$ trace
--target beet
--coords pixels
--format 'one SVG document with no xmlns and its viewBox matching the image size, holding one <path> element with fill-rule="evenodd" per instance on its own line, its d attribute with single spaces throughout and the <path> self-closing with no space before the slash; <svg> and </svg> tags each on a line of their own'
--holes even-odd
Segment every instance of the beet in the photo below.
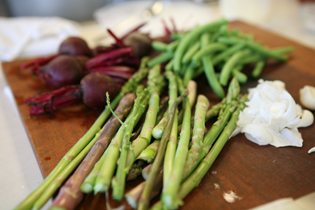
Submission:
<svg viewBox="0 0 315 210">
<path fill-rule="evenodd" d="M 107 91 L 111 99 L 112 98 L 119 92 L 121 85 L 114 80 L 110 77 L 104 74 L 98 72 L 94 72 L 89 74 L 82 79 L 80 84 L 83 94 L 83 101 L 88 107 L 96 109 L 104 108 L 104 106 L 106 102 L 106 93 Z"/>
<path fill-rule="evenodd" d="M 88 57 L 92 56 L 92 51 L 85 40 L 79 37 L 68 37 L 60 44 L 58 52 L 60 53 L 58 54 L 75 55 L 79 55 L 88 56 Z"/>
<path fill-rule="evenodd" d="M 39 70 L 38 74 L 47 85 L 52 88 L 58 88 L 66 85 L 77 84 L 78 84 L 86 72 L 85 67 L 85 63 L 82 57 L 77 57 L 65 55 L 60 55 L 62 56 L 58 56 L 51 61 L 46 65 L 44 66 Z"/>
<path fill-rule="evenodd" d="M 151 38 L 147 35 L 143 33 L 138 32 L 134 32 L 130 34 L 127 37 L 123 39 L 124 44 L 129 47 L 131 47 L 133 51 L 133 55 L 137 57 L 138 58 L 140 58 L 149 54 L 151 50 L 151 42 L 152 42 Z"/>
<path fill-rule="evenodd" d="M 49 92 L 44 93 L 38 96 L 29 98 L 24 101 L 30 106 L 30 115 L 36 115 L 48 113 L 52 113 L 61 107 L 68 106 L 77 103 L 81 100 L 87 106 L 93 109 L 103 109 L 106 104 L 106 92 L 108 92 L 110 98 L 114 98 L 116 94 L 120 91 L 121 85 L 124 84 L 120 81 L 110 77 L 105 74 L 97 72 L 93 72 L 85 76 L 81 81 L 80 85 L 71 85 L 62 87 Z"/>
</svg>

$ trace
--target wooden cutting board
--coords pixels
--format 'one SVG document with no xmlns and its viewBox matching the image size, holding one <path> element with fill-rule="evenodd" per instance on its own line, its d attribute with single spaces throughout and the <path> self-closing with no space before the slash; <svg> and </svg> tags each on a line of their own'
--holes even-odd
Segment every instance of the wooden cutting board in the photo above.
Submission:
<svg viewBox="0 0 315 210">
<path fill-rule="evenodd" d="M 300 130 L 304 140 L 303 148 L 275 148 L 271 146 L 259 146 L 248 141 L 241 135 L 232 138 L 225 147 L 213 166 L 204 178 L 199 187 L 194 190 L 185 200 L 185 204 L 181 209 L 248 209 L 279 198 L 288 197 L 296 198 L 315 191 L 315 154 L 307 154 L 308 150 L 315 145 L 315 125 Z M 79 106 L 66 110 L 62 110 L 51 116 L 30 117 L 28 113 L 28 107 L 23 104 L 23 99 L 37 94 L 45 90 L 42 84 L 28 73 L 19 71 L 20 61 L 2 64 L 6 77 L 11 87 L 26 129 L 43 176 L 47 175 L 71 146 L 81 137 L 97 117 L 98 113 L 87 109 L 83 106 Z M 291 46 L 295 49 L 290 60 L 286 63 L 268 66 L 263 75 L 263 79 L 284 81 L 288 90 L 297 102 L 299 101 L 298 92 L 305 85 L 315 85 L 315 51 L 311 49 L 272 33 L 242 22 L 233 22 L 230 27 L 238 28 L 244 32 L 254 34 L 257 40 L 271 47 Z M 105 209 L 103 195 L 97 197 L 85 199 L 79 209 Z M 230 204 L 223 199 L 223 193 L 234 191 L 241 199 Z M 257 81 L 250 81 L 247 87 L 255 85 Z"/>
</svg>

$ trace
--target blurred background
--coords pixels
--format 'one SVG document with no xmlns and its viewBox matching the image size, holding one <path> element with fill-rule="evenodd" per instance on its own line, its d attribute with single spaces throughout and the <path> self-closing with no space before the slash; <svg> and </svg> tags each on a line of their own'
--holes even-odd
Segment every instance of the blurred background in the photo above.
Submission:
<svg viewBox="0 0 315 210">
<path fill-rule="evenodd" d="M 102 26 L 109 27 L 120 25 L 125 20 L 131 17 L 133 18 L 138 15 L 138 20 L 142 18 L 143 11 L 155 12 L 154 17 L 158 13 L 160 17 L 164 18 L 167 16 L 173 15 L 182 29 L 190 27 L 193 24 L 199 23 L 202 18 L 206 22 L 220 17 L 224 17 L 230 20 L 238 19 L 253 23 L 267 29 L 281 34 L 311 47 L 315 47 L 315 0 L 211 0 L 189 0 L 185 1 L 177 0 L 145 0 L 133 0 L 129 1 L 125 0 L 29 0 L 0 0 L 0 16 L 14 17 L 19 16 L 57 16 L 80 22 L 92 21 L 96 22 Z M 156 3 L 159 3 L 160 7 L 157 13 L 155 9 Z M 187 16 L 182 18 L 183 14 Z M 131 21 L 128 21 L 129 26 Z"/>
</svg>

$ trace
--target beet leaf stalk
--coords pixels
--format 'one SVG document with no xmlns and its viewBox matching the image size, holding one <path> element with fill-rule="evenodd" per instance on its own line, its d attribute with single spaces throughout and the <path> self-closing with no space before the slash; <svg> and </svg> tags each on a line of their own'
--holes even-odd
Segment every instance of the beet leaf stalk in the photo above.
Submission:
<svg viewBox="0 0 315 210">
<path fill-rule="evenodd" d="M 108 145 L 111 139 L 114 135 L 116 131 L 120 126 L 120 122 L 117 117 L 121 120 L 123 120 L 130 110 L 132 106 L 133 102 L 135 98 L 134 94 L 130 93 L 124 96 L 121 100 L 115 112 L 116 116 L 112 116 L 105 124 L 99 136 L 97 141 L 87 155 L 80 164 L 79 166 L 67 181 L 62 187 L 53 203 L 53 207 L 58 207 L 58 209 L 74 209 L 81 200 L 83 196 L 80 190 L 80 186 L 85 178 L 92 169 L 94 165 L 98 160 L 101 156 Z"/>
<path fill-rule="evenodd" d="M 57 177 L 70 163 L 74 162 L 75 159 L 80 153 L 92 140 L 96 139 L 95 136 L 100 130 L 108 118 L 112 114 L 108 106 L 104 110 L 89 129 L 77 142 L 65 155 L 59 162 L 56 166 L 38 187 L 14 208 L 18 210 L 20 209 L 23 210 L 32 209 L 35 203 L 42 194 Z M 135 88 L 144 77 L 146 77 L 148 70 L 145 66 L 148 58 L 144 58 L 141 65 L 140 69 L 134 74 L 132 78 L 125 83 L 120 92 L 111 103 L 111 107 L 115 108 L 124 95 L 129 92 L 134 92 Z M 41 209 L 41 206 L 37 207 Z"/>
<path fill-rule="evenodd" d="M 125 129 L 123 138 L 122 143 L 120 155 L 118 160 L 118 164 L 115 177 L 114 177 L 112 181 L 113 197 L 116 200 L 120 200 L 123 198 L 125 190 L 126 177 L 128 172 L 126 169 L 128 153 L 131 145 L 130 140 L 133 131 L 138 121 L 147 108 L 149 96 L 147 89 L 143 89 L 145 90 L 140 90 L 138 94 L 137 92 L 137 97 L 133 108 L 130 115 L 128 116 L 129 120 L 124 123 Z"/>
</svg>

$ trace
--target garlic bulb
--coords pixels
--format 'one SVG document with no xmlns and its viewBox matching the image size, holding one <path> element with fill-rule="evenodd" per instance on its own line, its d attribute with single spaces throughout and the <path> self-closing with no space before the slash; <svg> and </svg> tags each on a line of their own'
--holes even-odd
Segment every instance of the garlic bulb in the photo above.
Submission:
<svg viewBox="0 0 315 210">
<path fill-rule="evenodd" d="M 300 106 L 296 104 L 293 98 L 285 89 L 285 84 L 280 81 L 266 81 L 260 80 L 258 86 L 249 90 L 247 106 L 241 113 L 237 125 L 237 131 L 244 133 L 249 140 L 260 145 L 265 145 L 269 144 L 276 147 L 291 146 L 296 146 L 301 147 L 303 143 L 302 137 L 298 130 L 299 127 L 305 127 L 311 125 L 314 120 L 313 114 L 307 110 L 303 110 Z"/>
<path fill-rule="evenodd" d="M 300 90 L 300 101 L 303 106 L 309 109 L 314 110 L 315 110 L 315 87 L 309 86 L 305 86 L 301 89 Z"/>
</svg>

